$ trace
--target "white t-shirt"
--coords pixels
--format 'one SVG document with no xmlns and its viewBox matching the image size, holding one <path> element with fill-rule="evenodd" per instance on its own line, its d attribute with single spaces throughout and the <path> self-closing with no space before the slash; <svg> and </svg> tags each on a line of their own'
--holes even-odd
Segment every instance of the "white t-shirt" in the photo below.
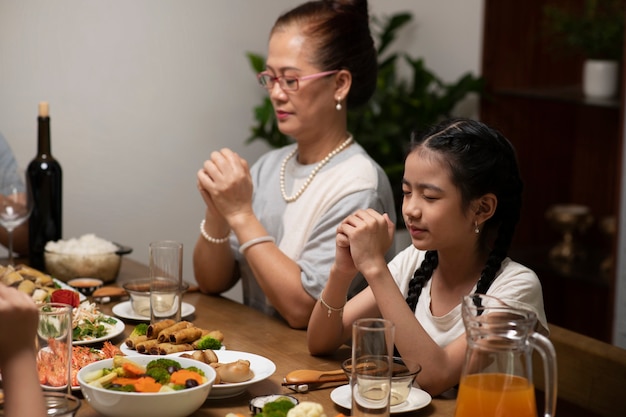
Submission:
<svg viewBox="0 0 626 417">
<path fill-rule="evenodd" d="M 506 301 L 511 306 L 533 311 L 537 316 L 539 324 L 537 331 L 545 335 L 549 333 L 544 308 L 541 284 L 536 274 L 530 269 L 505 257 L 502 265 L 486 294 Z M 447 314 L 438 317 L 433 315 L 430 308 L 431 300 L 430 293 L 432 280 L 428 280 L 423 288 L 416 307 L 415 315 L 418 320 L 425 330 L 438 345 L 444 347 L 465 333 L 465 330 L 461 314 L 461 302 Z M 421 265 L 426 252 L 418 250 L 411 245 L 398 254 L 389 264 L 390 271 L 405 298 L 408 294 L 409 283 L 416 269 Z M 476 292 L 476 284 L 471 291 Z"/>
</svg>

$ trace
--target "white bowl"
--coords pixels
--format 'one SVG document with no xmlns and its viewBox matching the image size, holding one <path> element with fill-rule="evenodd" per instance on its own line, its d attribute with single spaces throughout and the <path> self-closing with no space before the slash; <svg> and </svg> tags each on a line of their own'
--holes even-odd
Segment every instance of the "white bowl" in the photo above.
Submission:
<svg viewBox="0 0 626 417">
<path fill-rule="evenodd" d="M 199 361 L 187 358 L 178 358 L 173 358 L 184 368 L 195 366 L 203 371 L 208 381 L 200 386 L 178 391 L 155 393 L 142 393 L 113 391 L 89 385 L 83 378 L 87 374 L 102 368 L 112 368 L 113 359 L 106 359 L 87 365 L 79 371 L 77 377 L 83 394 L 88 403 L 102 416 L 113 417 L 183 417 L 188 416 L 202 406 L 212 388 L 216 375 L 215 370 L 210 366 Z M 151 361 L 160 358 L 152 356 L 131 356 L 132 361 L 145 366 Z"/>
<path fill-rule="evenodd" d="M 90 277 L 100 279 L 105 283 L 115 281 L 119 272 L 121 261 L 121 256 L 115 252 L 92 254 L 75 254 L 61 253 L 44 250 L 44 257 L 46 272 L 55 278 L 65 282 L 75 278 L 86 277 Z"/>
</svg>

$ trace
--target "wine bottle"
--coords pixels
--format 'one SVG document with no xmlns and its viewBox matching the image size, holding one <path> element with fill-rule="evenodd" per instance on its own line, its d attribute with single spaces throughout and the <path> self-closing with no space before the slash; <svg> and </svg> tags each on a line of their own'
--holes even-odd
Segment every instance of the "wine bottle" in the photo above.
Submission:
<svg viewBox="0 0 626 417">
<path fill-rule="evenodd" d="M 38 149 L 36 157 L 29 163 L 27 171 L 27 178 L 30 184 L 33 197 L 33 209 L 29 221 L 29 254 L 31 266 L 41 270 L 45 270 L 44 251 L 47 242 L 62 239 L 62 171 L 60 163 L 52 156 L 51 149 L 49 107 L 47 102 L 40 102 L 39 106 L 38 125 Z"/>
</svg>

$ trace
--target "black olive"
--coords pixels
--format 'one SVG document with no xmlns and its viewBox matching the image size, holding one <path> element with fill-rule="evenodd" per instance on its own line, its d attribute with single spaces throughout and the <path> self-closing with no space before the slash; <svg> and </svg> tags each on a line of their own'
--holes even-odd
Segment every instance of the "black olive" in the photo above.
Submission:
<svg viewBox="0 0 626 417">
<path fill-rule="evenodd" d="M 172 374 L 178 370 L 178 368 L 174 366 L 169 366 L 167 369 L 168 373 L 171 374 Z"/>
<path fill-rule="evenodd" d="M 185 381 L 185 388 L 190 388 L 195 387 L 199 385 L 197 381 L 194 379 L 189 379 Z"/>
</svg>

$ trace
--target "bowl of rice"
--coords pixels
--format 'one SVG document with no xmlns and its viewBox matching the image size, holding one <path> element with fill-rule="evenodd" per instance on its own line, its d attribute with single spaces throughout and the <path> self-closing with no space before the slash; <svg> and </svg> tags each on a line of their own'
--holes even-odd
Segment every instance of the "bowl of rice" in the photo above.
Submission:
<svg viewBox="0 0 626 417">
<path fill-rule="evenodd" d="M 130 253 L 131 250 L 92 234 L 86 234 L 78 238 L 73 238 L 66 240 L 51 241 L 46 244 L 44 256 L 46 272 L 55 278 L 65 282 L 75 278 L 88 277 L 99 279 L 106 283 L 115 281 L 119 272 L 122 254 Z"/>
</svg>

